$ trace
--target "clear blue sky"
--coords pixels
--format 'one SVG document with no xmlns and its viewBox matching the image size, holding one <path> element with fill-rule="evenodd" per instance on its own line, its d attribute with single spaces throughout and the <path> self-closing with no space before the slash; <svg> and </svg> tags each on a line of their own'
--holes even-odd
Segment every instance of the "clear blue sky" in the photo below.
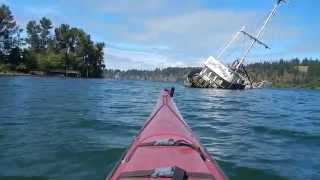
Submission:
<svg viewBox="0 0 320 180">
<path fill-rule="evenodd" d="M 170 66 L 197 66 L 209 56 L 217 56 L 218 52 L 242 25 L 246 25 L 248 31 L 254 33 L 273 5 L 274 0 L 192 0 L 113 0 L 0 0 L 0 3 L 8 4 L 19 24 L 23 27 L 30 20 L 37 20 L 44 16 L 52 20 L 55 26 L 65 23 L 81 28 L 91 35 L 94 40 L 106 42 L 105 61 L 108 67 L 126 69 L 132 68 L 145 69 Z M 320 1 L 310 0 L 289 0 L 289 3 L 281 7 L 262 38 L 272 49 L 267 51 L 259 47 L 255 48 L 248 58 L 248 62 L 267 60 L 272 60 L 280 58 L 305 57 L 320 57 L 320 10 Z M 229 55 L 223 56 L 223 61 L 227 63 L 232 61 L 235 57 L 240 56 L 240 51 L 243 47 L 236 44 Z M 243 37 L 238 43 L 247 45 L 247 41 Z"/>
</svg>

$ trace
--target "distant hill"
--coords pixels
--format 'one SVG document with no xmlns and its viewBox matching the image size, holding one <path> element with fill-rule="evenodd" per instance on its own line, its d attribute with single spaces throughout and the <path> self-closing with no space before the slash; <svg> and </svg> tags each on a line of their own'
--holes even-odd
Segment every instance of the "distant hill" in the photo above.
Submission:
<svg viewBox="0 0 320 180">
<path fill-rule="evenodd" d="M 262 62 L 254 63 L 247 65 L 247 69 L 249 73 L 253 80 L 257 82 L 264 80 L 272 82 L 274 86 L 281 87 L 299 87 L 316 88 L 320 88 L 320 61 L 317 59 L 305 59 L 301 60 L 297 59 L 290 60 L 282 60 L 271 62 Z M 152 71 L 148 70 L 129 70 L 125 71 L 108 69 L 104 71 L 104 77 L 108 79 L 129 80 L 150 80 L 173 81 L 182 81 L 185 79 L 189 72 L 195 69 L 200 69 L 200 67 L 188 67 L 184 68 L 176 67 L 168 67 L 170 68 L 158 69 L 158 68 Z"/>
</svg>

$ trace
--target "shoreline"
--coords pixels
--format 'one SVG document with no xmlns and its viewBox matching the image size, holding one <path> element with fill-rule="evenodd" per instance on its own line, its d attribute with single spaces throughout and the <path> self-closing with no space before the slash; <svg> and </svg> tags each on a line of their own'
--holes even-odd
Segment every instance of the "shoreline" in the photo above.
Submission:
<svg viewBox="0 0 320 180">
<path fill-rule="evenodd" d="M 271 86 L 273 87 L 271 88 L 278 88 L 289 89 L 287 88 L 294 89 L 307 89 L 316 90 L 320 90 L 320 87 L 307 87 L 304 85 L 293 85 L 291 86 L 287 84 L 282 85 L 276 84 Z M 61 76 L 57 76 L 41 75 L 37 75 L 29 73 L 23 73 L 13 72 L 9 72 L 3 73 L 5 72 L 0 72 L 0 77 L 3 76 L 27 76 L 44 77 L 59 77 Z M 153 80 L 134 79 L 114 79 L 105 77 L 99 78 L 85 78 L 79 77 L 76 79 L 98 79 L 113 80 L 117 81 L 120 80 L 130 80 L 147 81 L 155 81 Z M 178 81 L 160 80 L 154 80 L 156 81 L 169 82 L 180 82 Z M 70 78 L 76 78 L 74 77 L 67 77 Z"/>
<path fill-rule="evenodd" d="M 28 73 L 24 73 L 12 72 L 0 72 L 0 76 L 32 76 L 32 75 Z"/>
<path fill-rule="evenodd" d="M 52 77 L 63 78 L 65 78 L 65 76 L 57 75 L 51 75 L 41 74 L 27 73 L 11 72 L 0 72 L 0 77 L 4 77 L 6 76 L 10 77 L 11 75 L 11 77 L 15 76 L 20 77 L 18 76 L 35 77 L 52 78 Z M 77 77 L 69 76 L 66 78 L 71 79 L 69 78 L 76 79 L 107 79 L 103 77 L 100 78 L 94 77 L 85 78 L 87 77 Z"/>
</svg>

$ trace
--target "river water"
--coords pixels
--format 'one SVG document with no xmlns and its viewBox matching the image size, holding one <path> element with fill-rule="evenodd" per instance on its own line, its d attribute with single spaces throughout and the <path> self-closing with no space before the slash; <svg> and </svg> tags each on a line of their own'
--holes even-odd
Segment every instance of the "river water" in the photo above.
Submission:
<svg viewBox="0 0 320 180">
<path fill-rule="evenodd" d="M 0 179 L 104 179 L 149 115 L 161 89 L 165 87 L 176 86 L 176 95 L 174 99 L 182 115 L 193 131 L 216 160 L 230 179 L 307 179 L 316 180 L 320 179 L 320 91 L 297 89 L 260 89 L 240 91 L 205 89 L 188 89 L 177 83 L 170 83 L 146 81 L 127 81 L 71 79 L 31 77 L 0 77 Z"/>
</svg>

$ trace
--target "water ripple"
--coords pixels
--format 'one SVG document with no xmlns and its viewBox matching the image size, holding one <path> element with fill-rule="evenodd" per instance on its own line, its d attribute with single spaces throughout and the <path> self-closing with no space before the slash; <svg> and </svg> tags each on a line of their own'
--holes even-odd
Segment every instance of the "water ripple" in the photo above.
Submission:
<svg viewBox="0 0 320 180">
<path fill-rule="evenodd" d="M 13 77 L 2 77 L 0 89 L 0 179 L 104 179 L 130 143 L 149 115 L 161 89 L 165 87 L 176 86 L 176 92 L 175 101 L 182 115 L 203 144 L 222 167 L 230 179 L 320 179 L 320 141 L 320 92 L 311 90 L 273 89 L 265 89 L 242 91 L 236 91 L 205 89 L 192 89 L 184 88 L 181 84 L 145 81 L 120 81 L 65 79 L 61 78 Z"/>
</svg>

